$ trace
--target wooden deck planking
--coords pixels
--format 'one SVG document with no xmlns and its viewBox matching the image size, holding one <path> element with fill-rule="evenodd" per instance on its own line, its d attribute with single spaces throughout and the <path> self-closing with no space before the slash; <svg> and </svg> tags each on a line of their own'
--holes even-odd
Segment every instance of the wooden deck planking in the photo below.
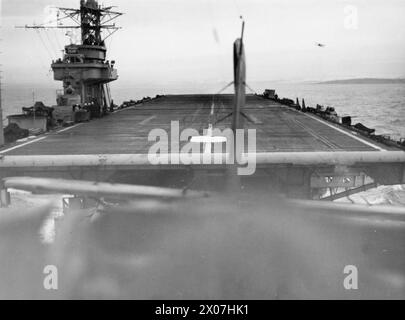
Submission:
<svg viewBox="0 0 405 320">
<path fill-rule="evenodd" d="M 44 155 L 85 154 L 118 154 L 147 153 L 153 142 L 149 142 L 147 138 L 150 131 L 157 128 L 161 128 L 170 132 L 170 122 L 176 120 L 180 122 L 180 131 L 186 128 L 193 128 L 201 132 L 208 127 L 211 109 L 213 102 L 216 120 L 220 119 L 232 111 L 233 95 L 169 95 L 134 107 L 122 110 L 101 119 L 96 119 L 62 132 L 55 132 L 48 134 L 46 138 L 30 144 L 4 152 L 3 155 Z M 254 122 L 244 120 L 245 129 L 257 129 L 257 152 L 301 152 L 334 151 L 378 151 L 378 149 L 356 139 L 351 135 L 345 134 L 322 121 L 318 121 L 303 113 L 257 96 L 248 95 L 245 112 Z M 216 127 L 223 129 L 230 126 L 230 117 L 218 123 Z"/>
</svg>

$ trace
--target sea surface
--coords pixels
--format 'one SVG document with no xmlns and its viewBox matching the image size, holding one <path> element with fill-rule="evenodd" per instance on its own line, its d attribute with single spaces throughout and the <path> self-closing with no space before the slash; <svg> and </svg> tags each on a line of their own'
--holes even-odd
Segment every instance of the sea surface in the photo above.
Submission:
<svg viewBox="0 0 405 320">
<path fill-rule="evenodd" d="M 285 97 L 293 99 L 299 98 L 300 102 L 304 99 L 307 106 L 314 106 L 318 104 L 335 107 L 339 115 L 351 115 L 354 122 L 360 122 L 369 127 L 375 128 L 377 134 L 390 134 L 394 139 L 405 138 L 405 84 L 313 84 L 291 83 L 253 82 L 248 85 L 254 92 L 261 93 L 267 88 L 275 89 L 279 97 Z M 112 93 L 115 103 L 119 104 L 126 100 L 133 99 L 139 99 L 146 96 L 154 96 L 158 94 L 199 93 L 218 93 L 225 86 L 227 82 L 193 83 L 146 83 L 130 85 L 117 83 L 112 85 Z M 3 87 L 3 118 L 11 114 L 20 112 L 22 106 L 32 106 L 34 101 L 42 101 L 47 105 L 54 105 L 56 101 L 56 92 L 59 88 L 57 82 L 51 85 L 25 84 L 18 85 L 6 83 Z M 223 92 L 232 93 L 232 86 Z"/>
<path fill-rule="evenodd" d="M 318 104 L 334 107 L 340 116 L 350 115 L 354 123 L 360 122 L 368 127 L 375 128 L 377 134 L 387 134 L 396 139 L 405 138 L 405 84 L 326 84 L 304 83 L 279 83 L 262 81 L 248 83 L 251 92 L 261 93 L 266 89 L 275 89 L 280 98 L 284 97 L 294 99 L 299 98 L 300 102 L 304 99 L 307 106 L 314 107 Z M 158 94 L 203 93 L 218 93 L 226 86 L 226 82 L 195 83 L 191 82 L 185 83 L 134 83 L 133 85 L 123 84 L 118 81 L 112 85 L 111 89 L 115 104 L 119 104 L 126 100 L 137 99 L 148 96 L 152 97 Z M 29 84 L 9 84 L 5 83 L 2 91 L 3 111 L 3 118 L 6 125 L 6 116 L 12 114 L 20 112 L 22 106 L 32 106 L 34 101 L 42 101 L 48 106 L 55 105 L 58 83 L 53 83 L 49 85 Z M 355 201 L 375 204 L 379 203 L 399 205 L 405 205 L 405 186 L 389 186 L 378 188 L 352 197 Z M 232 86 L 222 92 L 227 93 L 232 93 Z"/>
</svg>

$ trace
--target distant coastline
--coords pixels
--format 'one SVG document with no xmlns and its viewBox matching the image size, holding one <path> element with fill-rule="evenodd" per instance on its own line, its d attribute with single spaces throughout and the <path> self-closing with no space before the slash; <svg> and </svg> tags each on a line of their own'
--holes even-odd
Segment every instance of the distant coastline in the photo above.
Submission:
<svg viewBox="0 0 405 320">
<path fill-rule="evenodd" d="M 393 79 L 387 78 L 356 78 L 352 79 L 334 80 L 328 81 L 318 82 L 315 84 L 405 84 L 405 78 L 397 78 Z"/>
</svg>

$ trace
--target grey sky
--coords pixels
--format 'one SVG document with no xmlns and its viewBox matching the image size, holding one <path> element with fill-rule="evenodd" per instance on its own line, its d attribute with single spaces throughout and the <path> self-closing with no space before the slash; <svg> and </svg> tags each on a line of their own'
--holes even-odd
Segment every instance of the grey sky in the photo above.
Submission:
<svg viewBox="0 0 405 320">
<path fill-rule="evenodd" d="M 109 59 L 116 59 L 121 83 L 151 82 L 228 81 L 232 76 L 232 43 L 240 32 L 239 14 L 243 15 L 246 21 L 245 42 L 246 46 L 248 81 L 283 80 L 287 81 L 318 80 L 352 77 L 405 77 L 405 1 L 401 0 L 187 0 L 103 0 L 105 5 L 117 5 L 119 10 L 126 13 L 117 23 L 124 28 L 107 41 L 109 48 Z M 53 82 L 49 69 L 50 59 L 59 57 L 62 45 L 69 42 L 63 31 L 36 32 L 13 28 L 17 25 L 43 22 L 45 17 L 44 8 L 48 5 L 78 7 L 80 0 L 2 0 L 2 61 L 5 80 L 9 82 L 28 82 L 48 83 Z M 346 16 L 344 10 L 349 4 L 358 8 L 358 29 L 348 29 L 343 26 Z M 326 48 L 316 47 L 315 42 L 326 43 Z"/>
</svg>

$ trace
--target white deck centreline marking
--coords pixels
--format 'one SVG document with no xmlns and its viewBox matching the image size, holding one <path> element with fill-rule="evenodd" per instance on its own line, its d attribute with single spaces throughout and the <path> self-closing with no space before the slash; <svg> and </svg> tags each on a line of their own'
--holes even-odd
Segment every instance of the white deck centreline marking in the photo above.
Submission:
<svg viewBox="0 0 405 320">
<path fill-rule="evenodd" d="M 156 115 L 153 115 L 145 119 L 140 122 L 139 121 L 139 125 L 144 125 L 146 124 L 155 118 L 156 118 Z"/>
<path fill-rule="evenodd" d="M 387 151 L 387 150 L 376 145 L 370 142 L 364 140 L 346 131 L 328 123 L 320 119 L 318 119 L 315 117 L 305 113 L 303 114 L 311 118 L 328 126 L 350 137 L 363 143 L 376 149 L 380 151 Z"/>
</svg>

